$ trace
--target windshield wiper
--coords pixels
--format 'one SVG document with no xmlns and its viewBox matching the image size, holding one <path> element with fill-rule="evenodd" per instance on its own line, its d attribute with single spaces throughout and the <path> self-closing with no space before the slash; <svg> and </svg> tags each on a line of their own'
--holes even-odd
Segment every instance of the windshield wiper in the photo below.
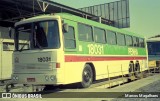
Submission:
<svg viewBox="0 0 160 101">
<path fill-rule="evenodd" d="M 23 50 L 30 50 L 28 49 L 23 49 L 25 45 L 28 45 L 26 44 L 30 41 L 28 40 L 27 42 L 23 44 L 23 45 L 19 51 L 20 52 Z"/>
<path fill-rule="evenodd" d="M 36 40 L 36 44 L 38 47 L 38 48 L 42 50 L 43 48 L 39 43 L 37 39 Z"/>
<path fill-rule="evenodd" d="M 17 51 L 21 52 L 23 50 L 30 50 L 28 49 L 23 49 L 25 46 L 25 44 L 26 46 L 29 41 L 28 41 L 24 44 L 23 45 L 20 50 Z M 36 45 L 37 45 L 39 49 L 43 49 L 43 47 L 39 44 L 37 40 L 36 41 Z"/>
</svg>

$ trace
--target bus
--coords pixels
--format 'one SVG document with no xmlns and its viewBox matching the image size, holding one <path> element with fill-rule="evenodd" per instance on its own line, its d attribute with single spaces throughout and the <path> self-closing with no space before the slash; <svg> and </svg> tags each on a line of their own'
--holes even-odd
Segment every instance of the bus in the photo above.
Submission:
<svg viewBox="0 0 160 101">
<path fill-rule="evenodd" d="M 160 44 L 160 37 L 153 37 L 155 38 L 151 38 L 147 39 L 148 53 L 148 55 L 149 67 L 153 68 L 151 67 L 160 67 L 160 46 L 159 48 Z"/>
<path fill-rule="evenodd" d="M 41 15 L 30 18 L 25 19 L 15 24 L 15 32 L 14 36 L 15 46 L 15 50 L 13 54 L 13 71 L 12 78 L 13 82 L 21 84 L 46 85 L 63 85 L 75 83 L 79 84 L 83 88 L 89 87 L 94 81 L 110 77 L 114 77 L 122 74 L 118 71 L 124 70 L 123 74 L 127 75 L 132 72 L 135 71 L 141 72 L 147 70 L 148 61 L 147 55 L 146 42 L 144 37 L 138 34 L 133 33 L 116 28 L 91 20 L 66 13 L 54 13 L 56 14 Z M 27 42 L 26 43 L 29 47 L 24 49 L 23 46 L 19 49 L 19 37 L 25 33 Z M 117 72 L 116 74 L 113 72 Z"/>
</svg>

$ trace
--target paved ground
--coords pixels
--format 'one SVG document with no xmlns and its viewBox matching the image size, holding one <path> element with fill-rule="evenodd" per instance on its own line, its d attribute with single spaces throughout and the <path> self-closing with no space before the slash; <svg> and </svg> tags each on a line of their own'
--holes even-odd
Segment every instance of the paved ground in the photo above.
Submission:
<svg viewBox="0 0 160 101">
<path fill-rule="evenodd" d="M 81 89 L 67 89 L 60 91 L 62 92 L 106 92 L 107 95 L 107 92 L 158 92 L 156 93 L 160 94 L 160 74 L 158 74 L 156 75 L 145 78 L 141 79 L 142 80 L 137 80 L 133 82 L 126 84 L 113 88 L 109 89 L 104 86 L 102 86 L 98 88 Z M 113 98 L 115 99 L 111 98 L 80 98 L 82 99 L 78 98 L 54 98 L 54 101 L 110 101 L 108 100 L 117 101 L 147 101 L 145 100 L 150 101 L 159 101 L 160 99 L 158 98 L 117 98 L 119 99 Z M 42 99 L 0 99 L 0 101 L 19 101 L 17 100 L 22 101 L 36 101 L 34 100 L 43 101 L 53 101 L 53 98 L 44 98 Z M 46 94 L 46 96 L 54 94 L 52 93 L 48 93 L 50 94 Z M 102 93 L 98 93 L 100 94 Z"/>
</svg>

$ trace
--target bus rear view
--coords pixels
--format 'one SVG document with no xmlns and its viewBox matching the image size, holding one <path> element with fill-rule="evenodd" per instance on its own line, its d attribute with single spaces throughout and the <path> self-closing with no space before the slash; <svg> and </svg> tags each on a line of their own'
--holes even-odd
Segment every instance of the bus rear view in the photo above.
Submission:
<svg viewBox="0 0 160 101">
<path fill-rule="evenodd" d="M 47 15 L 43 16 L 32 18 L 18 22 L 15 26 L 15 51 L 13 55 L 13 61 L 14 65 L 12 77 L 13 82 L 23 84 L 57 84 L 63 81 L 63 77 L 59 77 L 62 78 L 57 80 L 58 75 L 63 76 L 62 73 L 58 72 L 57 69 L 59 69 L 61 65 L 60 64 L 63 58 L 59 55 L 63 55 L 63 49 L 61 48 L 60 35 L 61 31 L 59 30 L 61 25 L 61 21 L 59 16 L 54 16 Z M 20 38 L 25 36 L 26 42 L 24 45 L 21 45 Z"/>
</svg>

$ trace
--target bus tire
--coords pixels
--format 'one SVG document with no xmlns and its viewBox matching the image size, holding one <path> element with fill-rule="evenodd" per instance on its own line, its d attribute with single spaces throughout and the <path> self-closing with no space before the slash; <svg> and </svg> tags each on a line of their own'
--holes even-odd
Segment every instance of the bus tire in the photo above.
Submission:
<svg viewBox="0 0 160 101">
<path fill-rule="evenodd" d="M 132 74 L 134 71 L 134 63 L 130 63 L 129 66 L 129 70 L 128 68 L 129 73 L 129 77 L 130 76 L 134 75 Z"/>
<path fill-rule="evenodd" d="M 140 65 L 141 64 L 137 63 L 135 65 L 135 76 L 136 78 L 140 78 Z"/>
<path fill-rule="evenodd" d="M 85 64 L 85 66 L 82 73 L 82 82 L 80 84 L 81 89 L 82 88 L 86 88 L 90 86 L 92 84 L 93 80 L 93 72 L 91 66 L 89 64 Z"/>
<path fill-rule="evenodd" d="M 130 61 L 129 66 L 128 73 L 129 71 L 128 78 L 128 82 L 131 82 L 132 81 L 131 77 L 132 78 L 134 70 L 134 64 L 135 63 L 131 62 Z"/>
</svg>

